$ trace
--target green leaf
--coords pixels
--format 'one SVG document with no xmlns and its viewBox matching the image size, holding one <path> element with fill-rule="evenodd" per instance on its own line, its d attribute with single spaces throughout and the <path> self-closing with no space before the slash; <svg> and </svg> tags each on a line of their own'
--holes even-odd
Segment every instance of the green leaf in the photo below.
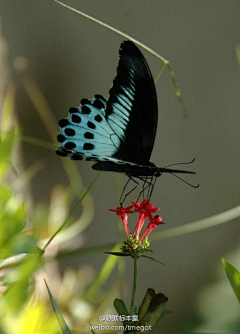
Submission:
<svg viewBox="0 0 240 334">
<path fill-rule="evenodd" d="M 237 298 L 240 304 L 240 272 L 234 267 L 224 259 L 222 259 L 222 263 L 224 267 L 225 271 L 232 286 L 234 292 L 237 297 Z"/>
<path fill-rule="evenodd" d="M 130 315 L 123 300 L 119 299 L 115 299 L 114 302 L 114 306 L 119 315 L 130 316 Z M 125 325 L 127 324 L 129 325 L 133 325 L 133 322 L 130 320 L 125 320 L 127 321 L 123 321 L 124 326 Z"/>
<path fill-rule="evenodd" d="M 51 302 L 55 313 L 60 326 L 63 334 L 71 334 L 71 332 L 64 319 L 60 311 L 56 302 L 53 297 L 47 284 L 45 280 L 44 279 L 47 288 L 50 299 Z"/>
<path fill-rule="evenodd" d="M 104 253 L 116 256 L 121 256 L 119 257 L 125 256 L 129 256 L 131 255 L 120 252 L 104 252 Z"/>
<path fill-rule="evenodd" d="M 91 330 L 92 334 L 96 334 L 96 333 L 92 328 Z M 92 326 L 91 323 L 90 326 Z"/>
<path fill-rule="evenodd" d="M 127 315 L 125 316 L 129 315 L 129 313 L 123 300 L 119 299 L 116 298 L 114 301 L 114 306 L 119 315 Z"/>
<path fill-rule="evenodd" d="M 153 329 L 157 324 L 161 316 L 164 309 L 165 305 L 168 300 L 168 299 L 164 294 L 160 293 L 156 294 L 154 290 L 150 288 L 149 288 L 140 307 L 139 311 L 139 315 L 140 325 L 151 325 Z M 143 333 L 149 333 L 152 331 L 148 330 Z"/>
<path fill-rule="evenodd" d="M 165 264 L 157 260 L 152 257 L 146 256 L 147 255 L 142 255 L 140 256 L 151 260 L 163 265 L 166 266 Z"/>
<path fill-rule="evenodd" d="M 138 311 L 138 316 L 140 322 L 144 316 L 147 312 L 151 302 L 154 295 L 153 291 L 150 287 L 147 291 L 141 304 Z"/>
</svg>

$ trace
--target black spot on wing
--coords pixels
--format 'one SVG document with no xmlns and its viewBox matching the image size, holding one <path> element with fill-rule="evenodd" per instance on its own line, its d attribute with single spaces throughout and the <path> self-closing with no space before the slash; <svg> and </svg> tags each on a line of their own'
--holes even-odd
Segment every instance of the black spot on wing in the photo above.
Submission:
<svg viewBox="0 0 240 334">
<path fill-rule="evenodd" d="M 70 124 L 68 120 L 66 119 L 62 119 L 59 121 L 59 125 L 61 128 L 66 126 Z"/>
<path fill-rule="evenodd" d="M 65 147 L 65 149 L 74 149 L 76 146 L 77 145 L 73 142 L 68 142 L 64 145 Z"/>
<path fill-rule="evenodd" d="M 73 114 L 72 117 L 72 121 L 75 123 L 79 123 L 77 124 L 81 123 L 81 117 L 77 115 Z"/>
<path fill-rule="evenodd" d="M 84 143 L 83 148 L 85 150 L 90 150 L 94 149 L 94 145 L 90 143 Z"/>
<path fill-rule="evenodd" d="M 71 114 L 80 112 L 78 110 L 78 108 L 72 107 L 71 107 L 69 110 L 70 115 Z"/>
<path fill-rule="evenodd" d="M 74 160 L 81 160 L 79 161 L 83 160 L 83 156 L 79 154 L 75 154 L 73 155 L 72 155 L 71 159 Z"/>
<path fill-rule="evenodd" d="M 96 126 L 93 122 L 89 121 L 88 120 L 87 126 L 92 129 L 95 129 L 96 127 Z"/>
<path fill-rule="evenodd" d="M 104 105 L 102 101 L 98 99 L 97 99 L 93 102 L 93 106 L 99 109 L 103 109 L 104 107 Z"/>
<path fill-rule="evenodd" d="M 85 105 L 81 108 L 82 114 L 90 115 L 89 114 L 91 113 L 91 109 L 87 106 Z"/>
<path fill-rule="evenodd" d="M 84 135 L 85 138 L 88 139 L 93 139 L 94 137 L 93 133 L 87 132 L 85 132 Z"/>
<path fill-rule="evenodd" d="M 98 122 L 100 123 L 102 120 L 102 116 L 98 114 L 99 115 L 96 115 L 94 119 Z"/>
<path fill-rule="evenodd" d="M 61 143 L 65 140 L 65 137 L 61 134 L 60 133 L 57 137 L 58 142 Z"/>
<path fill-rule="evenodd" d="M 75 130 L 71 129 L 72 128 L 69 128 L 65 129 L 65 134 L 68 136 L 75 136 Z"/>
</svg>

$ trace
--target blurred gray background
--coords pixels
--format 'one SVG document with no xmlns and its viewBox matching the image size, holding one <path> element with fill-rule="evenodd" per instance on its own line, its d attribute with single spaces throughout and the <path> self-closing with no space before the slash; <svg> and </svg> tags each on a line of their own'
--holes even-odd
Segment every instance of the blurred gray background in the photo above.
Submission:
<svg viewBox="0 0 240 334">
<path fill-rule="evenodd" d="M 238 205 L 240 201 L 239 170 L 240 154 L 240 72 L 235 53 L 235 45 L 240 42 L 240 0 L 223 1 L 219 0 L 152 1 L 134 0 L 129 1 L 65 0 L 66 3 L 114 26 L 146 44 L 171 61 L 177 80 L 190 115 L 184 120 L 180 104 L 175 96 L 171 80 L 166 69 L 156 86 L 159 106 L 159 124 L 152 159 L 159 167 L 196 158 L 196 162 L 190 167 L 198 174 L 187 179 L 194 183 L 200 183 L 200 188 L 195 190 L 168 174 L 158 179 L 152 199 L 153 205 L 161 207 L 161 215 L 167 224 L 159 228 L 166 229 L 216 214 Z M 29 60 L 31 74 L 34 76 L 57 119 L 66 118 L 69 107 L 78 106 L 81 98 L 91 98 L 97 93 L 107 97 L 115 75 L 118 58 L 118 50 L 123 38 L 57 5 L 49 0 L 26 0 L 18 1 L 0 0 L 0 11 L 3 35 L 9 47 L 8 61 L 11 69 L 15 57 L 24 56 Z M 215 270 L 226 253 L 235 248 L 239 240 L 240 224 L 236 221 L 221 226 L 193 234 L 153 243 L 154 256 L 168 265 L 164 267 L 142 260 L 140 266 L 138 297 L 139 303 L 148 287 L 164 293 L 170 298 L 166 308 L 174 312 L 162 321 L 161 333 L 182 333 L 184 326 L 194 321 L 193 315 L 198 295 L 203 287 L 214 279 Z M 117 219 L 106 210 L 118 206 L 115 174 L 104 173 L 92 191 L 96 207 L 95 219 L 85 234 L 88 246 L 117 240 Z M 24 145 L 24 159 L 26 168 L 39 158 L 45 161 L 46 167 L 33 182 L 32 190 L 35 201 L 41 200 L 48 201 L 51 188 L 56 184 L 68 182 L 57 155 L 47 150 Z M 49 140 L 47 132 L 22 88 L 19 88 L 17 97 L 18 113 L 25 134 Z M 91 163 L 79 162 L 78 166 L 84 181 L 84 185 L 88 186 L 97 173 L 91 169 Z M 98 270 L 104 261 L 106 255 L 100 254 L 92 257 L 80 258 L 77 264 L 90 263 Z M 143 51 L 153 75 L 157 74 L 161 64 L 155 57 Z M 132 263 L 128 259 L 126 277 L 131 287 Z M 18 77 L 13 70 L 12 75 L 18 83 Z M 229 287 L 229 293 L 235 298 Z M 236 265 L 240 267 L 240 260 Z"/>
</svg>

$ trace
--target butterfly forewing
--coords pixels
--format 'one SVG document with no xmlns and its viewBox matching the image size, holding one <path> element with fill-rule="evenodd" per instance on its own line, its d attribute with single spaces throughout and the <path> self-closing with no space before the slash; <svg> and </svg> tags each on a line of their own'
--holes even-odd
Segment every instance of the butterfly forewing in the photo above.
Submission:
<svg viewBox="0 0 240 334">
<path fill-rule="evenodd" d="M 138 48 L 131 41 L 126 41 L 121 44 L 120 51 L 120 58 L 117 70 L 117 75 L 114 80 L 107 103 L 106 112 L 106 117 L 110 125 L 121 140 L 120 149 L 116 152 L 115 157 L 122 160 L 144 165 L 148 164 L 153 147 L 156 133 L 158 115 L 157 106 L 157 99 L 155 85 L 149 68 L 144 57 Z"/>
</svg>

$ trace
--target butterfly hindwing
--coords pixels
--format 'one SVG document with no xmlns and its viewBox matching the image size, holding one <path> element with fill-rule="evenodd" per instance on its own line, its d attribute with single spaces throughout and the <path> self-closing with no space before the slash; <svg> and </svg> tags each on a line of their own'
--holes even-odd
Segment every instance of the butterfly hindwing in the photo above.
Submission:
<svg viewBox="0 0 240 334">
<path fill-rule="evenodd" d="M 69 115 L 66 119 L 60 120 L 59 124 L 61 131 L 58 136 L 58 140 L 62 146 L 58 149 L 57 153 L 63 156 L 66 154 L 72 158 L 76 155 L 80 160 L 80 156 L 84 159 L 95 157 L 95 161 L 103 161 L 102 157 L 110 157 L 114 155 L 120 146 L 120 140 L 109 125 L 105 117 L 105 109 L 106 103 L 104 98 L 99 98 L 99 96 L 95 96 L 94 100 L 82 100 L 82 105 L 78 108 L 71 108 Z"/>
</svg>

